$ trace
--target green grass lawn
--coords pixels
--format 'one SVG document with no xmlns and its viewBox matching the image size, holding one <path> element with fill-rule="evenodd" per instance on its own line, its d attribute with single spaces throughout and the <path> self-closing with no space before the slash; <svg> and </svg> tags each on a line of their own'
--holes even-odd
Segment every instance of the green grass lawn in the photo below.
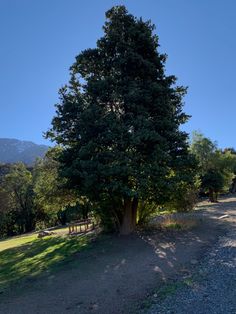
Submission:
<svg viewBox="0 0 236 314">
<path fill-rule="evenodd" d="M 61 229 L 58 234 L 40 239 L 37 238 L 37 234 L 31 234 L 12 238 L 0 241 L 0 290 L 4 289 L 17 282 L 37 276 L 48 271 L 54 271 L 73 258 L 73 254 L 89 247 L 91 235 L 77 236 L 72 237 L 66 236 L 60 236 Z"/>
</svg>

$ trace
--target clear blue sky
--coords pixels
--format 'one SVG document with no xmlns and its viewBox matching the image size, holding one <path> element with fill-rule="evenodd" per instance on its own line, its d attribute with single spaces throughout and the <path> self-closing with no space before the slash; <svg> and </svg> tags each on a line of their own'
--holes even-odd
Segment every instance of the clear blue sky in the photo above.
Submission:
<svg viewBox="0 0 236 314">
<path fill-rule="evenodd" d="M 73 62 L 75 57 L 81 50 L 95 46 L 97 40 L 102 34 L 102 26 L 105 19 L 104 14 L 112 5 L 125 4 L 132 14 L 151 20 L 157 27 L 156 31 L 159 36 L 162 52 L 168 53 L 167 73 L 177 75 L 179 84 L 189 86 L 188 94 L 185 99 L 185 111 L 192 116 L 191 121 L 183 128 L 189 132 L 193 130 L 200 130 L 207 136 L 217 141 L 220 147 L 232 146 L 236 147 L 235 125 L 236 113 L 235 93 L 236 55 L 236 0 L 129 0 L 125 1 L 99 0 L 0 0 L 0 137 L 5 137 L 29 140 L 39 143 L 47 143 L 42 136 L 42 132 L 48 129 L 54 113 L 54 105 L 58 100 L 58 89 L 68 81 L 68 69 Z"/>
</svg>

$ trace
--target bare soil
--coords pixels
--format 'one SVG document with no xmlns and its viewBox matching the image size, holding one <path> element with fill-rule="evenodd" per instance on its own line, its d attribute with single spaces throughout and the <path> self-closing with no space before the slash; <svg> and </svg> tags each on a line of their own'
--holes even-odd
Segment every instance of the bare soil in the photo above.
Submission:
<svg viewBox="0 0 236 314">
<path fill-rule="evenodd" d="M 147 299 L 157 289 L 183 272 L 187 272 L 193 265 L 197 263 L 208 250 L 218 239 L 222 235 L 226 233 L 235 219 L 236 198 L 228 197 L 215 204 L 204 202 L 200 204 L 194 214 L 184 215 L 184 219 L 194 219 L 196 223 L 188 230 L 172 230 L 168 229 L 146 231 L 129 236 L 110 236 L 104 239 L 96 241 L 91 249 L 75 255 L 72 262 L 64 266 L 62 270 L 52 274 L 49 273 L 34 281 L 21 284 L 0 296 L 0 313 L 7 314 L 52 314 L 97 313 L 102 314 L 139 313 L 142 309 L 143 300 Z M 230 216 L 221 218 L 225 214 Z"/>
<path fill-rule="evenodd" d="M 236 286 L 236 245 L 235 204 L 229 201 L 224 203 L 224 209 L 227 209 L 228 215 L 221 215 L 218 219 L 226 219 L 227 233 L 218 240 L 197 263 L 188 274 L 179 274 L 177 281 L 170 282 L 155 294 L 149 298 L 149 305 L 152 304 L 148 311 L 144 311 L 145 314 L 164 314 L 169 313 L 180 314 L 184 313 L 199 314 L 236 314 L 236 300 L 235 296 Z M 222 205 L 218 204 L 214 207 L 219 209 Z"/>
</svg>

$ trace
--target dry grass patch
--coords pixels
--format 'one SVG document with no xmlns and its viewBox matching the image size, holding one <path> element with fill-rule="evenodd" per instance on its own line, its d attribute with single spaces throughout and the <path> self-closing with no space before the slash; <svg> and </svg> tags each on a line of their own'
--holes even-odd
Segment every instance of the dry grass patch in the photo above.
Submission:
<svg viewBox="0 0 236 314">
<path fill-rule="evenodd" d="M 190 218 L 185 218 L 169 217 L 161 218 L 163 219 L 151 221 L 145 229 L 152 231 L 151 230 L 156 231 L 154 230 L 167 231 L 172 231 L 170 230 L 176 231 L 180 231 L 189 230 L 195 227 L 199 224 L 199 220 L 198 219 Z"/>
<path fill-rule="evenodd" d="M 187 230 L 191 229 L 197 225 L 198 223 L 198 221 L 193 219 L 181 219 L 171 218 L 167 218 L 166 220 L 162 222 L 159 226 L 161 229 L 176 230 Z"/>
</svg>

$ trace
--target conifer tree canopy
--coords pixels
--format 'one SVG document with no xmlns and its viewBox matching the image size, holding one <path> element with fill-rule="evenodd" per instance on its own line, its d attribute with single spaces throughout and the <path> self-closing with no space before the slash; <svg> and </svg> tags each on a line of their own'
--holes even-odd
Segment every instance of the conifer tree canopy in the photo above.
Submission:
<svg viewBox="0 0 236 314">
<path fill-rule="evenodd" d="M 61 167 L 61 174 L 68 179 L 68 184 L 72 187 L 79 190 L 80 194 L 87 197 L 101 213 L 101 217 L 105 216 L 115 222 L 122 234 L 127 234 L 133 231 L 136 224 L 138 203 L 142 200 L 152 200 L 157 201 L 163 198 L 171 186 L 171 176 L 176 172 L 184 174 L 188 157 L 186 138 L 187 133 L 180 131 L 179 127 L 188 118 L 182 110 L 182 99 L 186 91 L 184 87 L 176 87 L 176 77 L 165 75 L 165 67 L 166 55 L 158 53 L 158 37 L 154 33 L 154 27 L 150 21 L 146 22 L 129 14 L 124 6 L 117 6 L 106 12 L 106 21 L 104 27 L 104 36 L 97 41 L 96 49 L 88 49 L 80 53 L 71 67 L 70 72 L 71 78 L 69 84 L 60 90 L 60 103 L 56 105 L 57 110 L 52 122 L 52 128 L 46 135 L 64 147 L 60 157 Z"/>
</svg>

